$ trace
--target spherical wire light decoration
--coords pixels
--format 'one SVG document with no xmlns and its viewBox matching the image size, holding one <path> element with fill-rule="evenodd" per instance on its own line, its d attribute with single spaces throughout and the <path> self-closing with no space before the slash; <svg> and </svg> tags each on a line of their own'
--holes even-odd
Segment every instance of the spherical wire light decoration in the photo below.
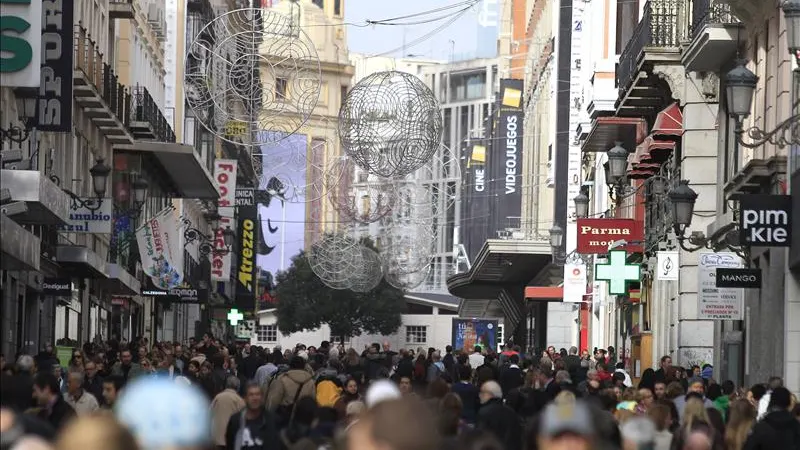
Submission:
<svg viewBox="0 0 800 450">
<path fill-rule="evenodd" d="M 271 9 L 243 8 L 222 14 L 202 28 L 189 46 L 185 66 L 184 85 L 186 100 L 193 115 L 205 129 L 225 141 L 240 145 L 255 146 L 276 142 L 296 133 L 310 117 L 318 101 L 321 87 L 320 62 L 313 43 L 300 27 L 300 19 L 293 14 L 286 16 Z M 288 2 L 290 10 L 299 7 L 293 2 Z M 266 129 L 273 133 L 258 133 Z"/>
<path fill-rule="evenodd" d="M 383 277 L 383 273 L 381 259 L 379 254 L 373 250 L 361 244 L 361 255 L 357 263 L 360 268 L 353 273 L 350 283 L 349 289 L 355 292 L 364 293 L 368 292 L 377 287 Z"/>
<path fill-rule="evenodd" d="M 312 244 L 307 256 L 312 270 L 324 284 L 334 289 L 348 289 L 353 283 L 353 274 L 361 269 L 362 253 L 362 247 L 359 242 L 351 237 L 345 232 L 324 234 L 318 241 Z"/>
<path fill-rule="evenodd" d="M 420 270 L 415 272 L 407 273 L 387 273 L 384 275 L 387 282 L 392 286 L 405 292 L 414 289 L 426 281 L 431 273 L 432 267 L 430 264 Z"/>
<path fill-rule="evenodd" d="M 384 272 L 387 276 L 392 275 L 410 274 L 422 270 L 431 263 L 434 242 L 435 238 L 430 227 L 425 227 L 418 224 L 396 225 L 385 229 L 380 250 Z"/>
<path fill-rule="evenodd" d="M 328 166 L 325 175 L 325 182 L 327 197 L 331 205 L 338 213 L 340 221 L 349 221 L 364 224 L 375 222 L 391 214 L 396 201 L 396 196 L 393 180 L 371 175 L 358 169 L 350 158 L 344 156 L 336 159 Z"/>
<path fill-rule="evenodd" d="M 428 162 L 440 145 L 443 127 L 439 104 L 433 93 L 421 80 L 410 74 L 394 71 L 373 73 L 360 81 L 351 89 L 340 108 L 339 117 L 339 136 L 344 150 L 358 166 L 372 174 L 387 178 L 404 176 L 418 169 Z"/>
</svg>

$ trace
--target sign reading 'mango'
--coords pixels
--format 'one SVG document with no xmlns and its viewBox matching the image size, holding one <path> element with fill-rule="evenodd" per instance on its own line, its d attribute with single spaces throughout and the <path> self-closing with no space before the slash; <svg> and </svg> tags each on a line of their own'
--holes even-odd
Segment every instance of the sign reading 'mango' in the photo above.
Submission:
<svg viewBox="0 0 800 450">
<path fill-rule="evenodd" d="M 586 218 L 577 220 L 577 245 L 576 251 L 581 254 L 604 254 L 608 253 L 610 245 L 617 241 L 624 240 L 630 243 L 626 247 L 629 251 L 639 249 L 644 238 L 643 222 L 630 219 L 609 219 Z"/>
</svg>

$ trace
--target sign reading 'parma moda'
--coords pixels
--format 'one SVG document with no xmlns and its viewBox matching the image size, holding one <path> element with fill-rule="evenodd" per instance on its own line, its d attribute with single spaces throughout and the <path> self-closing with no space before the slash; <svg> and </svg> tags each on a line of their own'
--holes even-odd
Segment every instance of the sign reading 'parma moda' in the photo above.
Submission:
<svg viewBox="0 0 800 450">
<path fill-rule="evenodd" d="M 609 252 L 609 246 L 617 241 L 624 240 L 630 243 L 624 247 L 634 249 L 640 246 L 644 238 L 644 228 L 642 222 L 631 219 L 612 219 L 584 218 L 577 220 L 577 240 L 576 251 L 581 254 L 605 254 Z"/>
</svg>

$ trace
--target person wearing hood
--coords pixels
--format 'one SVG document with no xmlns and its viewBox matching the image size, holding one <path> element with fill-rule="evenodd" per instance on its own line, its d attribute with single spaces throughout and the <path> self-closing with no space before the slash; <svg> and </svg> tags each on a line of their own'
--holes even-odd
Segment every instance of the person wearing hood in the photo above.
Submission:
<svg viewBox="0 0 800 450">
<path fill-rule="evenodd" d="M 766 415 L 753 428 L 744 445 L 743 450 L 800 449 L 800 423 L 793 416 L 789 410 L 791 403 L 791 394 L 786 388 L 778 387 L 772 391 Z"/>
<path fill-rule="evenodd" d="M 300 398 L 308 397 L 315 398 L 316 390 L 313 375 L 306 370 L 306 362 L 301 356 L 295 356 L 290 361 L 289 370 L 277 377 L 269 386 L 267 393 L 266 407 L 269 411 L 277 413 L 283 424 L 288 423 L 295 405 Z"/>
<path fill-rule="evenodd" d="M 631 378 L 624 368 L 624 363 L 621 362 L 616 364 L 615 374 L 616 373 L 621 373 L 624 375 L 624 379 L 623 384 L 626 388 L 631 387 L 633 387 L 632 379 Z"/>
</svg>

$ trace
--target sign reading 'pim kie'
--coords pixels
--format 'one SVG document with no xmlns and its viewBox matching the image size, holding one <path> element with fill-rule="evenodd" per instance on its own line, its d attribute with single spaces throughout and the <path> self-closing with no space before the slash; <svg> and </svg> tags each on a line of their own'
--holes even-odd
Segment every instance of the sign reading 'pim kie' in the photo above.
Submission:
<svg viewBox="0 0 800 450">
<path fill-rule="evenodd" d="M 624 240 L 629 243 L 625 248 L 634 251 L 640 247 L 644 237 L 644 228 L 642 222 L 631 219 L 618 219 L 585 218 L 577 220 L 577 240 L 576 251 L 581 254 L 604 254 L 608 253 L 610 245 L 617 241 Z"/>
</svg>

